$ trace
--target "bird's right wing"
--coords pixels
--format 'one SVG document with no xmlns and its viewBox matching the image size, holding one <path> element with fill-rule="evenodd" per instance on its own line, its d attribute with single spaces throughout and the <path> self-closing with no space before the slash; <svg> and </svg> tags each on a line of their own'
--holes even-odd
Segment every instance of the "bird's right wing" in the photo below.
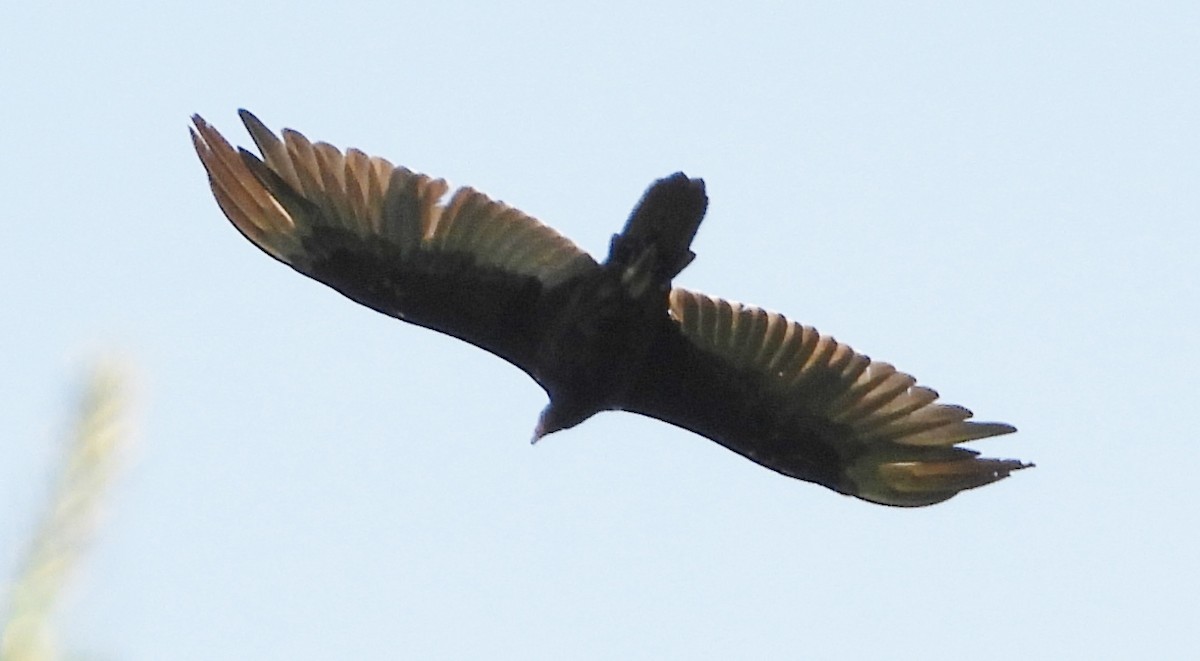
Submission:
<svg viewBox="0 0 1200 661">
<path fill-rule="evenodd" d="M 241 233 L 270 256 L 382 313 L 455 336 L 496 354 L 532 374 L 541 327 L 536 316 L 542 293 L 599 267 L 590 256 L 554 230 L 515 209 L 468 188 L 460 188 L 445 202 L 446 183 L 351 149 L 345 153 L 326 143 L 312 143 L 295 131 L 285 130 L 281 140 L 248 111 L 239 113 L 264 158 L 234 148 L 199 116 L 194 117 L 193 143 L 207 171 L 214 196 L 227 217 Z"/>
<path fill-rule="evenodd" d="M 1027 465 L 1015 460 L 985 458 L 956 444 L 1015 431 L 1009 424 L 970 421 L 971 412 L 960 406 L 935 403 L 938 394 L 886 363 L 873 361 L 831 338 L 774 313 L 676 288 L 670 294 L 671 325 L 650 352 L 649 365 L 642 379 L 631 389 L 622 408 L 657 418 L 699 433 L 773 470 L 876 503 L 916 507 L 942 501 L 961 491 L 994 482 Z"/>
</svg>

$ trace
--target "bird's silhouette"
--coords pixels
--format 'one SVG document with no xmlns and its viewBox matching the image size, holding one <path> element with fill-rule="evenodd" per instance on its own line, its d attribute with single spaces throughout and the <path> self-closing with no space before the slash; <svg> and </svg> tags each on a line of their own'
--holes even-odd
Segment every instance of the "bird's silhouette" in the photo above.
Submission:
<svg viewBox="0 0 1200 661">
<path fill-rule="evenodd" d="M 525 371 L 546 390 L 550 401 L 538 419 L 534 438 L 575 426 L 600 411 L 620 410 L 643 414 L 695 432 L 779 473 L 873 502 L 901 506 L 925 506 L 1003 478 L 1028 465 L 1018 460 L 985 458 L 959 444 L 1015 431 L 1009 424 L 971 421 L 972 412 L 960 406 L 936 403 L 937 393 L 887 363 L 874 361 L 827 336 L 775 313 L 672 286 L 672 281 L 695 257 L 689 248 L 708 206 L 704 182 L 678 173 L 652 183 L 601 264 L 551 228 L 513 208 L 464 186 L 446 198 L 448 184 L 353 149 L 344 152 L 286 129 L 279 138 L 248 111 L 240 115 L 262 156 L 235 149 L 198 115 L 192 137 L 219 206 L 243 235 L 273 258 L 379 312 L 451 335 L 494 353 Z"/>
</svg>

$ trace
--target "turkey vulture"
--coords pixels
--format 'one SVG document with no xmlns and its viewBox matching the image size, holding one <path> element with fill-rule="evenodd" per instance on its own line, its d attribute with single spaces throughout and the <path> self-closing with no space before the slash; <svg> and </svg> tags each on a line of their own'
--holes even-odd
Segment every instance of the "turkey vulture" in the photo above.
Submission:
<svg viewBox="0 0 1200 661">
<path fill-rule="evenodd" d="M 879 504 L 922 507 L 1001 479 L 1029 465 L 1017 460 L 984 458 L 957 444 L 1016 431 L 1009 424 L 968 421 L 973 413 L 960 406 L 934 403 L 939 395 L 910 376 L 777 313 L 672 286 L 672 279 L 695 258 L 690 245 L 708 206 L 704 182 L 678 173 L 652 183 L 611 245 L 607 261 L 600 263 L 547 225 L 465 186 L 445 199 L 448 184 L 353 149 L 344 152 L 286 129 L 279 138 L 244 109 L 239 115 L 263 157 L 233 147 L 197 114 L 191 136 L 221 210 L 242 234 L 270 256 L 381 313 L 457 337 L 493 353 L 525 371 L 546 390 L 550 400 L 537 421 L 534 438 L 575 426 L 601 410 L 622 410 L 653 417 L 694 432 L 779 473 Z"/>
</svg>

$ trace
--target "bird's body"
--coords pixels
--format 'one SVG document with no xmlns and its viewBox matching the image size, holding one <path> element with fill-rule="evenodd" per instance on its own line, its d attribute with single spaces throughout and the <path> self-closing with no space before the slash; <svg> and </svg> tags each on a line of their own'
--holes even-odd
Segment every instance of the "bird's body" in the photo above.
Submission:
<svg viewBox="0 0 1200 661">
<path fill-rule="evenodd" d="M 551 400 L 535 431 L 535 438 L 572 426 L 601 411 L 627 409 L 633 389 L 673 327 L 667 314 L 672 279 L 694 257 L 689 248 L 708 205 L 703 182 L 689 179 L 680 173 L 657 182 L 634 210 L 623 232 L 613 236 L 609 257 L 596 268 L 547 292 L 540 321 L 544 330 L 532 376 L 547 390 Z"/>
<path fill-rule="evenodd" d="M 678 173 L 653 183 L 611 245 L 608 258 L 600 264 L 549 227 L 469 188 L 459 189 L 443 204 L 446 184 L 354 150 L 344 152 L 286 130 L 282 141 L 245 110 L 241 116 L 265 159 L 234 149 L 198 116 L 193 138 L 220 207 L 243 234 L 271 256 L 376 311 L 472 342 L 523 369 L 545 389 L 551 400 L 539 419 L 534 438 L 573 426 L 602 410 L 622 410 L 644 414 L 701 434 L 777 472 L 878 503 L 914 506 L 942 501 L 960 491 L 996 481 L 1027 465 L 1015 460 L 984 459 L 958 443 L 1015 431 L 1009 424 L 969 422 L 969 410 L 935 402 L 936 393 L 885 363 L 874 362 L 828 337 L 777 314 L 673 287 L 672 280 L 695 257 L 689 247 L 708 206 L 703 182 Z"/>
</svg>

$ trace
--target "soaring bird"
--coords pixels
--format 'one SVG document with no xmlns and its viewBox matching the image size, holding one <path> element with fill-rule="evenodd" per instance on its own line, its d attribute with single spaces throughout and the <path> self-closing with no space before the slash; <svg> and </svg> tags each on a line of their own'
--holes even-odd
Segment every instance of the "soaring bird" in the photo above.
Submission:
<svg viewBox="0 0 1200 661">
<path fill-rule="evenodd" d="M 621 410 L 645 415 L 690 430 L 774 471 L 871 502 L 896 506 L 923 506 L 946 500 L 959 492 L 992 483 L 1030 465 L 1017 460 L 986 458 L 958 444 L 1015 431 L 1009 424 L 973 421 L 966 407 L 937 403 L 938 394 L 888 363 L 875 361 L 826 335 L 773 312 L 673 286 L 672 280 L 696 257 L 689 248 L 708 206 L 704 182 L 679 172 L 652 183 L 611 245 L 607 259 L 601 264 L 556 231 L 512 207 L 465 186 L 446 198 L 447 183 L 349 148 L 346 152 L 286 129 L 280 138 L 244 109 L 239 114 L 262 157 L 234 147 L 197 114 L 191 134 L 218 205 L 239 232 L 271 257 L 378 312 L 459 338 L 503 358 L 529 374 L 550 398 L 537 422 L 533 439 L 574 426 L 603 410 Z"/>
</svg>

